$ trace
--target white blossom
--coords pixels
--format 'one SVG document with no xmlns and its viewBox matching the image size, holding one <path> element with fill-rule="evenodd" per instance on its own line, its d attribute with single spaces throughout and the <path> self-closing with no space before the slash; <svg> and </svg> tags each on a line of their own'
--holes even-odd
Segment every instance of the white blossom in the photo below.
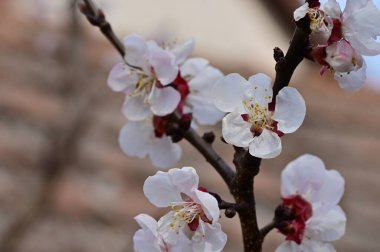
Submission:
<svg viewBox="0 0 380 252">
<path fill-rule="evenodd" d="M 220 121 L 225 114 L 217 108 L 215 106 L 211 98 L 212 96 L 212 91 L 214 86 L 217 81 L 224 77 L 223 73 L 218 69 L 209 65 L 209 63 L 206 59 L 200 58 L 192 58 L 185 61 L 180 67 L 180 72 L 182 77 L 188 84 L 189 93 L 184 104 L 184 112 L 191 112 L 193 117 L 196 121 L 198 123 L 202 125 L 213 125 Z"/>
<path fill-rule="evenodd" d="M 164 241 L 169 244 L 175 244 L 179 238 L 179 234 L 184 233 L 191 241 L 193 251 L 199 252 L 204 251 L 216 252 L 222 250 L 225 245 L 227 237 L 221 229 L 219 222 L 219 208 L 216 199 L 202 188 L 198 187 L 199 178 L 194 168 L 190 167 L 184 167 L 180 169 L 176 168 L 171 169 L 167 172 L 163 172 L 159 171 L 153 176 L 148 177 L 144 184 L 144 194 L 152 204 L 158 207 L 171 207 L 171 211 L 165 215 L 159 220 L 158 231 L 161 234 Z"/>
<path fill-rule="evenodd" d="M 179 233 L 178 238 L 174 244 L 166 243 L 163 238 L 159 232 L 159 228 L 158 224 L 156 220 L 150 216 L 146 214 L 140 214 L 134 218 L 137 221 L 141 228 L 137 231 L 133 237 L 134 249 L 137 252 L 192 252 L 192 246 L 191 242 L 183 232 Z"/>
<path fill-rule="evenodd" d="M 108 84 L 112 90 L 126 93 L 126 100 L 123 108 L 123 112 L 128 119 L 136 121 L 144 119 L 149 116 L 150 111 L 154 114 L 160 116 L 164 116 L 173 112 L 180 101 L 181 95 L 175 88 L 170 85 L 176 78 L 179 72 L 179 66 L 193 50 L 194 42 L 190 40 L 169 50 L 158 46 L 154 40 L 146 41 L 138 35 L 132 35 L 124 38 L 124 44 L 126 53 L 125 58 L 125 62 L 116 64 L 111 71 L 108 80 Z"/>
<path fill-rule="evenodd" d="M 139 121 L 128 121 L 122 128 L 119 135 L 119 144 L 124 153 L 130 156 L 133 156 L 141 158 L 149 157 L 154 165 L 161 168 L 167 168 L 179 161 L 182 154 L 182 148 L 177 144 L 173 143 L 170 137 L 164 135 L 159 137 L 155 135 L 152 119 L 151 117 L 145 120 Z"/>
<path fill-rule="evenodd" d="M 251 155 L 261 158 L 273 158 L 280 154 L 282 149 L 280 136 L 287 133 L 291 133 L 297 130 L 303 122 L 306 112 L 306 108 L 304 100 L 297 90 L 291 87 L 286 87 L 281 90 L 277 96 L 275 103 L 272 100 L 272 93 L 271 78 L 263 74 L 258 74 L 250 77 L 247 81 L 238 74 L 230 74 L 218 81 L 213 90 L 215 106 L 224 112 L 230 113 L 223 118 L 222 133 L 225 141 L 239 147 L 249 147 L 249 151 Z"/>
<path fill-rule="evenodd" d="M 289 163 L 283 171 L 281 178 L 281 192 L 283 199 L 283 206 L 292 209 L 293 213 L 296 217 L 286 228 L 286 241 L 277 248 L 276 252 L 299 252 L 303 251 L 318 252 L 331 252 L 335 251 L 333 246 L 328 242 L 340 239 L 345 233 L 346 216 L 338 204 L 342 197 L 344 190 L 344 179 L 336 170 L 327 170 L 322 160 L 315 156 L 307 154 Z"/>
</svg>

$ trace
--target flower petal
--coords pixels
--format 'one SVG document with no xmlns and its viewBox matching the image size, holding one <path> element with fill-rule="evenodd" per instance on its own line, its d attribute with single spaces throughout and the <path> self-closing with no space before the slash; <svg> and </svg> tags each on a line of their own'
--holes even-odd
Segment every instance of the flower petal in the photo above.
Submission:
<svg viewBox="0 0 380 252">
<path fill-rule="evenodd" d="M 195 45 L 195 42 L 193 38 L 187 40 L 183 43 L 175 46 L 171 51 L 175 56 L 177 66 L 181 64 L 187 59 L 194 49 Z"/>
<path fill-rule="evenodd" d="M 294 160 L 289 163 L 282 172 L 281 177 L 281 195 L 285 197 L 293 195 L 298 194 L 302 196 L 308 200 L 312 200 L 315 193 L 317 191 L 322 187 L 326 174 L 325 166 L 322 160 L 315 156 L 309 154 L 305 154 Z"/>
<path fill-rule="evenodd" d="M 172 182 L 168 173 L 159 171 L 156 174 L 147 178 L 144 183 L 143 190 L 145 195 L 152 204 L 158 207 L 165 207 L 169 206 L 173 202 L 181 202 L 182 200 L 180 193 Z"/>
<path fill-rule="evenodd" d="M 309 4 L 307 3 L 304 4 L 295 10 L 293 14 L 295 22 L 296 21 L 298 21 L 306 16 L 307 13 L 309 8 Z"/>
<path fill-rule="evenodd" d="M 227 235 L 221 230 L 221 226 L 218 222 L 212 225 L 207 223 L 203 223 L 203 229 L 204 233 L 199 230 L 201 229 L 198 229 L 195 233 L 192 238 L 193 244 L 193 251 L 196 252 L 221 252 L 225 245 L 227 240 Z"/>
<path fill-rule="evenodd" d="M 224 140 L 230 144 L 240 147 L 248 147 L 249 145 L 253 140 L 253 135 L 250 129 L 252 124 L 245 122 L 239 113 L 230 113 L 223 118 L 222 125 L 222 133 Z"/>
<path fill-rule="evenodd" d="M 301 95 L 295 88 L 291 87 L 284 87 L 279 93 L 276 98 L 275 112 L 271 118 L 278 122 L 277 126 L 280 131 L 284 133 L 291 133 L 297 130 L 302 124 L 304 120 L 306 113 L 306 107 L 304 99 Z"/>
<path fill-rule="evenodd" d="M 153 140 L 150 146 L 149 153 L 150 158 L 153 164 L 158 167 L 161 168 L 167 168 L 171 166 L 179 161 L 182 154 L 182 150 L 180 146 L 176 144 L 171 141 L 170 137 L 164 137 L 160 138 L 157 138 Z"/>
<path fill-rule="evenodd" d="M 199 94 L 211 96 L 212 95 L 212 91 L 217 81 L 224 77 L 223 73 L 218 69 L 211 66 L 207 66 L 190 80 L 188 83 L 190 89 L 193 94 L 195 92 Z"/>
<path fill-rule="evenodd" d="M 138 79 L 137 75 L 133 74 L 125 63 L 121 62 L 115 65 L 111 70 L 107 80 L 108 87 L 109 86 L 113 91 L 117 92 L 121 92 L 122 91 L 128 93 L 133 90 L 135 84 L 137 83 Z"/>
<path fill-rule="evenodd" d="M 152 217 L 146 214 L 140 214 L 134 217 L 134 218 L 138 224 L 139 224 L 142 229 L 151 232 L 156 238 L 157 236 L 157 230 L 158 226 L 157 225 L 157 221 Z"/>
<path fill-rule="evenodd" d="M 267 159 L 276 157 L 280 154 L 282 149 L 280 137 L 275 133 L 266 129 L 264 129 L 260 136 L 254 137 L 252 141 L 249 145 L 249 153 L 253 156 L 260 158 Z"/>
<path fill-rule="evenodd" d="M 145 230 L 141 229 L 139 229 L 134 235 L 133 237 L 134 251 L 145 252 L 162 252 L 162 250 L 156 240 L 156 238 Z"/>
<path fill-rule="evenodd" d="M 213 89 L 213 98 L 215 106 L 219 109 L 224 112 L 233 112 L 246 113 L 242 102 L 246 91 L 248 90 L 250 86 L 248 81 L 247 81 L 237 73 L 232 73 L 219 80 L 215 85 Z"/>
<path fill-rule="evenodd" d="M 324 4 L 321 9 L 329 16 L 332 18 L 335 18 L 340 19 L 342 12 L 340 7 L 337 1 L 335 0 L 328 0 L 327 3 Z"/>
<path fill-rule="evenodd" d="M 225 113 L 216 108 L 212 101 L 210 100 L 209 96 L 202 96 L 198 94 L 194 94 L 194 95 L 190 93 L 187 98 L 187 103 L 193 108 L 192 111 L 193 118 L 200 124 L 203 125 L 213 125 L 220 121 L 223 117 L 224 117 Z"/>
<path fill-rule="evenodd" d="M 149 60 L 150 64 L 153 68 L 155 75 L 162 85 L 168 85 L 174 81 L 178 74 L 178 65 L 175 64 L 175 58 L 174 54 L 159 47 L 155 41 L 148 41 L 147 44 L 149 51 Z"/>
<path fill-rule="evenodd" d="M 153 95 L 151 99 L 151 111 L 156 115 L 160 116 L 164 116 L 169 114 L 173 112 L 176 108 L 180 101 L 181 97 L 180 93 L 177 90 L 170 86 L 171 87 L 157 88 L 155 86 L 155 90 L 153 91 Z"/>
<path fill-rule="evenodd" d="M 306 226 L 305 236 L 309 237 L 313 240 L 325 241 L 332 241 L 340 239 L 344 235 L 345 231 L 346 223 L 346 217 L 344 211 L 338 206 L 336 205 L 332 207 L 321 207 L 313 210 L 313 216 L 307 221 Z"/>
<path fill-rule="evenodd" d="M 316 193 L 313 200 L 316 202 L 322 202 L 320 203 L 326 206 L 327 205 L 337 205 L 341 199 L 343 195 L 345 182 L 343 177 L 342 177 L 338 171 L 334 170 L 329 170 L 327 171 L 326 171 L 324 179 L 323 184 L 319 190 Z"/>
<path fill-rule="evenodd" d="M 145 104 L 141 98 L 142 97 L 134 96 L 126 96 L 125 102 L 124 102 L 123 106 L 122 111 L 126 118 L 132 121 L 138 121 L 146 119 L 147 117 L 151 115 L 151 111 L 150 110 L 149 105 Z"/>
<path fill-rule="evenodd" d="M 363 62 L 363 66 L 355 71 L 354 71 L 347 73 L 335 72 L 334 77 L 339 83 L 339 85 L 342 89 L 346 91 L 355 92 L 361 89 L 363 86 L 365 82 L 366 78 L 366 64 L 364 60 Z"/>
<path fill-rule="evenodd" d="M 131 156 L 136 156 L 140 158 L 145 158 L 148 153 L 150 142 L 150 137 L 153 132 L 153 128 L 150 124 L 143 122 L 136 122 L 130 121 L 124 125 L 120 131 L 119 138 L 119 144 L 124 153 Z"/>
<path fill-rule="evenodd" d="M 190 58 L 183 63 L 180 68 L 181 76 L 185 78 L 189 77 L 190 76 L 195 76 L 204 69 L 206 68 L 209 63 L 210 62 L 206 59 L 202 58 Z"/>
<path fill-rule="evenodd" d="M 126 62 L 131 65 L 134 66 L 139 67 L 147 71 L 149 70 L 148 61 L 147 63 L 148 58 L 147 57 L 148 49 L 145 40 L 141 37 L 138 35 L 134 34 L 129 36 L 124 39 L 124 45 L 126 53 L 125 58 Z"/>
<path fill-rule="evenodd" d="M 174 186 L 176 186 L 177 190 L 178 191 L 187 195 L 190 196 L 193 194 L 193 189 L 197 189 L 198 188 L 199 178 L 197 174 L 195 169 L 192 167 L 184 167 L 180 169 L 170 169 L 168 172 L 171 180 Z"/>
<path fill-rule="evenodd" d="M 260 73 L 250 77 L 248 80 L 252 86 L 246 94 L 246 98 L 253 98 L 255 103 L 258 103 L 261 107 L 265 107 L 266 105 L 272 101 L 273 93 L 272 84 L 272 79 L 268 76 L 262 73 Z"/>
<path fill-rule="evenodd" d="M 317 241 L 310 240 L 304 239 L 302 243 L 302 244 L 299 245 L 292 241 L 287 241 L 282 243 L 275 251 L 276 252 L 336 252 L 335 248 L 330 244 Z"/>
<path fill-rule="evenodd" d="M 207 192 L 204 192 L 197 189 L 195 189 L 194 192 L 195 198 L 194 196 L 193 200 L 201 205 L 208 219 L 212 221 L 213 224 L 219 221 L 220 213 L 219 207 L 216 198 Z"/>
</svg>

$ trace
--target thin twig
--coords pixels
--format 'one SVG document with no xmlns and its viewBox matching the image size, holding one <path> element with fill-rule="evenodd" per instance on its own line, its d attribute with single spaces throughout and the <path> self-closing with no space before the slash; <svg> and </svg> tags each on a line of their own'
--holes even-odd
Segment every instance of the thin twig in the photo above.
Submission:
<svg viewBox="0 0 380 252">
<path fill-rule="evenodd" d="M 221 176 L 227 185 L 229 185 L 235 174 L 234 172 L 229 166 L 215 151 L 212 146 L 203 139 L 191 128 L 185 133 L 184 138 L 198 150 L 215 169 Z"/>
<path fill-rule="evenodd" d="M 112 28 L 110 24 L 106 19 L 104 14 L 102 10 L 97 7 L 93 2 L 92 0 L 83 0 L 84 4 L 80 4 L 80 8 L 81 12 L 85 15 L 90 23 L 95 26 L 99 28 L 100 30 L 111 43 L 120 54 L 123 58 L 125 55 L 125 49 L 122 42 L 120 41 L 113 31 Z"/>
<path fill-rule="evenodd" d="M 277 222 L 273 221 L 272 222 L 265 226 L 260 229 L 260 233 L 263 240 L 267 234 L 276 227 L 276 223 Z"/>
</svg>

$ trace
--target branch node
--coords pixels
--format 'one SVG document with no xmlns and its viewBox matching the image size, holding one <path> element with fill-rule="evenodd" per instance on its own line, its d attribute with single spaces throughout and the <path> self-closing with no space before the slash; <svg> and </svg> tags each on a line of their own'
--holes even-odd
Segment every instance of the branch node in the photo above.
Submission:
<svg viewBox="0 0 380 252">
<path fill-rule="evenodd" d="M 273 55 L 276 62 L 278 62 L 284 60 L 285 56 L 284 57 L 284 53 L 279 47 L 275 47 L 274 49 L 274 53 Z"/>
<path fill-rule="evenodd" d="M 207 143 L 212 144 L 214 142 L 215 138 L 215 134 L 212 132 L 207 132 L 202 136 L 203 140 L 205 140 Z"/>
</svg>

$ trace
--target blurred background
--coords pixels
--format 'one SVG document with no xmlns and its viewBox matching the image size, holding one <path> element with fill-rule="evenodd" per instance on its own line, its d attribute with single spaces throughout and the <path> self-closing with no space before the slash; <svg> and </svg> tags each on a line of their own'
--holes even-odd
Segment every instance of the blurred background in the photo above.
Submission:
<svg viewBox="0 0 380 252">
<path fill-rule="evenodd" d="M 138 227 L 132 217 L 142 212 L 159 217 L 166 211 L 150 205 L 142 193 L 144 179 L 157 171 L 148 161 L 125 156 L 119 148 L 117 140 L 119 130 L 125 122 L 120 110 L 124 98 L 122 94 L 112 92 L 106 85 L 107 75 L 114 63 L 120 60 L 119 56 L 97 29 L 89 25 L 83 16 L 78 13 L 75 1 L 63 0 L 0 0 L 0 164 L 0 252 L 132 252 L 132 236 Z M 330 73 L 319 76 L 319 66 L 304 61 L 293 76 L 291 85 L 297 88 L 305 98 L 308 110 L 304 124 L 297 132 L 283 137 L 283 151 L 279 158 L 264 161 L 255 185 L 260 226 L 265 225 L 271 220 L 275 208 L 280 201 L 279 184 L 280 173 L 287 163 L 302 154 L 309 153 L 320 156 L 329 168 L 339 170 L 346 179 L 346 190 L 342 205 L 348 216 L 346 236 L 334 243 L 338 251 L 380 251 L 378 239 L 380 230 L 379 208 L 380 154 L 380 80 L 379 57 L 369 58 L 369 77 L 365 88 L 357 93 L 346 93 L 340 89 Z M 292 20 L 293 10 L 301 4 L 297 1 L 265 0 L 193 0 L 189 1 L 177 0 L 98 0 L 119 38 L 136 32 L 146 38 L 181 41 L 192 36 L 196 41 L 196 49 L 193 55 L 207 58 L 226 73 L 237 72 L 247 77 L 260 71 L 274 77 L 273 47 L 278 46 L 286 51 L 294 26 Z M 177 167 L 188 165 L 195 166 L 201 178 L 201 185 L 221 195 L 227 200 L 232 200 L 222 180 L 200 154 L 183 141 L 184 155 Z M 223 230 L 229 235 L 225 251 L 242 251 L 240 226 L 237 218 L 227 219 L 222 215 Z M 273 230 L 266 239 L 263 251 L 272 251 L 285 239 Z M 232 160 L 233 148 L 217 140 L 214 147 L 228 161 Z M 220 124 L 213 128 L 200 128 L 201 132 L 213 130 L 220 137 Z"/>
</svg>

